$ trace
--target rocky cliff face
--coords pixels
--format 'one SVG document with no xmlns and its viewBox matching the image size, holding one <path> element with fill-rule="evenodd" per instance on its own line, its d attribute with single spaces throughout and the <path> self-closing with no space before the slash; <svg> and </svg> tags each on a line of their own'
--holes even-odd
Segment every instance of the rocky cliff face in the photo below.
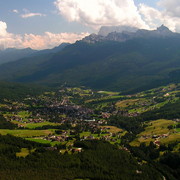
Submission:
<svg viewBox="0 0 180 180">
<path fill-rule="evenodd" d="M 103 31 L 107 29 L 102 27 L 100 30 L 100 32 L 98 35 L 94 34 L 91 34 L 91 35 L 84 38 L 83 40 L 84 42 L 93 43 L 105 41 L 116 41 L 121 42 L 129 40 L 135 38 L 145 38 L 162 37 L 160 38 L 169 37 L 180 37 L 180 35 L 179 33 L 175 33 L 169 30 L 166 26 L 162 25 L 155 30 L 147 30 L 141 29 L 137 30 L 129 28 L 129 32 L 128 30 L 120 32 L 114 31 L 115 29 L 113 28 L 111 29 L 109 26 L 108 30 L 113 30 L 108 35 L 107 32 L 109 31 Z M 107 34 L 106 36 L 101 35 L 103 34 Z M 124 27 L 120 29 L 122 30 Z"/>
<path fill-rule="evenodd" d="M 128 26 L 102 26 L 99 31 L 98 34 L 99 35 L 103 36 L 107 36 L 109 33 L 113 32 L 122 33 L 124 31 L 132 32 L 136 32 L 138 29 L 139 28 Z"/>
</svg>

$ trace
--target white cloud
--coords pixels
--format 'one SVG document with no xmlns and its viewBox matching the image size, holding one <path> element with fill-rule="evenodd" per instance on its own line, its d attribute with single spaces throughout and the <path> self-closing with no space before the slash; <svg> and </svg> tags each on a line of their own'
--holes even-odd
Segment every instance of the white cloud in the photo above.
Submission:
<svg viewBox="0 0 180 180">
<path fill-rule="evenodd" d="M 20 47 L 20 45 L 22 41 L 21 40 L 21 36 L 17 35 L 13 35 L 13 34 L 7 32 L 7 24 L 4 22 L 0 21 L 0 46 L 1 48 L 16 47 Z"/>
<path fill-rule="evenodd" d="M 93 28 L 97 29 L 101 26 L 106 25 L 106 26 L 111 25 L 128 25 L 143 28 L 148 28 L 148 27 L 144 22 L 141 17 L 136 6 L 135 5 L 133 0 L 56 0 L 55 4 L 58 9 L 60 14 L 65 17 L 68 21 L 72 22 L 74 21 L 79 22 L 87 26 L 93 27 Z"/>
<path fill-rule="evenodd" d="M 25 48 L 29 47 L 33 49 L 41 49 L 52 48 L 64 42 L 74 43 L 75 41 L 79 40 L 88 35 L 90 35 L 87 33 L 82 33 L 78 34 L 74 33 L 64 33 L 54 34 L 50 32 L 46 32 L 42 35 L 28 34 L 22 35 L 18 35 L 7 32 L 7 24 L 4 22 L 0 21 L 0 47 L 7 48 Z"/>
<path fill-rule="evenodd" d="M 138 27 L 138 28 L 153 29 L 163 24 L 167 26 L 174 31 L 180 32 L 180 0 L 159 0 L 158 4 L 161 10 L 142 4 L 137 7 L 134 3 L 135 0 L 55 0 L 55 4 L 60 14 L 70 22 L 78 22 L 84 25 L 97 29 L 101 26 L 111 26 L 124 25 Z"/>
<path fill-rule="evenodd" d="M 50 32 L 45 32 L 44 35 L 43 35 L 25 34 L 22 39 L 23 42 L 22 43 L 23 47 L 31 47 L 33 49 L 41 49 L 52 48 L 59 45 L 60 44 L 64 42 L 74 43 L 75 41 L 79 40 L 88 35 L 90 34 L 88 33 L 82 33 L 78 34 L 74 33 L 64 33 L 54 34 Z"/>
<path fill-rule="evenodd" d="M 144 4 L 140 4 L 139 8 L 139 12 L 143 18 L 144 22 L 149 25 L 151 29 L 153 29 L 163 24 L 169 28 L 169 29 L 173 31 L 180 32 L 180 17 L 176 16 L 174 16 L 166 11 L 167 10 L 163 10 L 161 11 L 156 9 L 152 7 L 150 7 Z M 161 2 L 162 4 L 162 1 Z"/>
<path fill-rule="evenodd" d="M 27 14 L 22 14 L 21 17 L 24 18 L 28 18 L 36 16 L 41 16 L 39 17 L 46 16 L 45 14 L 37 13 L 25 13 Z"/>
<path fill-rule="evenodd" d="M 20 12 L 16 9 L 12 10 L 13 13 L 18 13 Z"/>
<path fill-rule="evenodd" d="M 7 26 L 5 22 L 0 21 L 0 37 L 5 36 L 6 36 L 7 32 L 7 30 L 6 32 Z"/>
<path fill-rule="evenodd" d="M 180 0 L 160 0 L 158 3 L 158 5 L 164 8 L 165 8 L 166 15 L 167 13 L 169 16 L 176 17 L 180 17 Z"/>
</svg>

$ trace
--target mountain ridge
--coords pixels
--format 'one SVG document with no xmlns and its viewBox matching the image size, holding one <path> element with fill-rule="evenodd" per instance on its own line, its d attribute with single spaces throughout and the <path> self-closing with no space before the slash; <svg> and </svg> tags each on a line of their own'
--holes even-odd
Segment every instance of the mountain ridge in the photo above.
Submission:
<svg viewBox="0 0 180 180">
<path fill-rule="evenodd" d="M 0 50 L 0 65 L 3 64 L 15 61 L 19 61 L 18 60 L 30 57 L 46 54 L 59 52 L 60 51 L 67 46 L 71 44 L 69 43 L 63 43 L 58 46 L 51 49 L 37 50 L 36 50 L 29 48 L 19 49 L 13 48 L 9 48 L 2 50 Z"/>
<path fill-rule="evenodd" d="M 115 29 L 105 35 L 102 34 L 104 33 L 101 33 L 102 30 L 100 29 L 100 33 L 96 34 L 92 34 L 82 39 L 82 41 L 89 43 L 94 43 L 104 41 L 116 41 L 121 42 L 136 38 L 152 38 L 157 37 L 155 38 L 176 37 L 180 37 L 180 35 L 179 33 L 175 33 L 169 30 L 166 26 L 162 25 L 155 30 L 136 29 L 134 29 L 131 27 L 130 26 L 128 31 L 128 29 L 128 27 L 124 27 L 124 29 L 127 29 L 127 30 L 124 30 L 120 31 L 120 32 Z M 122 30 L 123 28 L 122 26 Z"/>
<path fill-rule="evenodd" d="M 179 51 L 180 43 L 180 34 L 174 33 L 163 27 L 162 26 L 159 30 L 151 31 L 143 30 L 144 33 L 155 33 L 156 35 L 154 36 L 137 37 L 123 41 L 106 40 L 90 43 L 83 40 L 77 42 L 66 47 L 61 51 L 51 54 L 45 54 L 42 56 L 38 56 L 35 58 L 30 58 L 26 61 L 20 60 L 13 64 L 11 63 L 0 66 L 0 80 L 7 80 L 21 82 L 41 83 L 51 85 L 60 85 L 64 83 L 71 85 L 83 85 L 92 88 L 109 90 L 134 92 L 139 91 L 173 82 L 179 82 L 180 76 L 180 60 L 179 62 L 180 55 Z M 157 35 L 161 31 L 165 32 L 167 34 L 171 34 L 166 36 L 162 35 L 157 37 Z"/>
<path fill-rule="evenodd" d="M 0 50 L 0 64 L 2 64 L 15 61 L 30 55 L 37 52 L 37 50 L 34 50 L 30 48 L 20 49 L 12 48 L 8 48 L 4 50 Z"/>
</svg>

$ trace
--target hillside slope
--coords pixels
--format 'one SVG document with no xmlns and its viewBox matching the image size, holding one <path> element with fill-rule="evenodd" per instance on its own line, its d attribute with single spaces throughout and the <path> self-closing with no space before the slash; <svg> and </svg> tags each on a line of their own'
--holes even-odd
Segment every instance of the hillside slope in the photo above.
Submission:
<svg viewBox="0 0 180 180">
<path fill-rule="evenodd" d="M 180 53 L 179 49 L 180 45 L 180 35 L 175 36 L 149 37 L 140 37 L 131 39 L 124 42 L 112 41 L 104 41 L 93 43 L 89 43 L 82 41 L 80 41 L 66 47 L 61 51 L 54 54 L 47 54 L 30 58 L 25 61 L 21 60 L 14 63 L 10 63 L 0 66 L 0 76 L 1 80 L 7 80 L 21 82 L 35 82 L 55 85 L 65 83 L 72 85 L 83 85 L 97 89 L 105 89 L 134 92 L 152 88 L 165 84 L 180 81 Z"/>
<path fill-rule="evenodd" d="M 0 50 L 0 64 L 2 64 L 18 60 L 25 57 L 37 52 L 37 51 L 30 48 L 22 49 L 9 48 L 9 49 L 4 50 Z"/>
</svg>

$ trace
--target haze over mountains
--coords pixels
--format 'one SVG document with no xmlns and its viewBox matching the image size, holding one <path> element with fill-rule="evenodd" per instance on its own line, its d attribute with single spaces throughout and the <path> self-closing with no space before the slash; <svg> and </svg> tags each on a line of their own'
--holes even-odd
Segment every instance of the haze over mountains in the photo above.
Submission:
<svg viewBox="0 0 180 180">
<path fill-rule="evenodd" d="M 179 35 L 178 33 L 174 33 L 167 28 L 166 26 L 162 25 L 155 30 L 149 31 L 150 30 L 141 29 L 137 29 L 133 27 L 124 26 L 106 27 L 102 27 L 99 32 L 98 35 L 94 34 L 91 34 L 91 35 L 84 38 L 83 41 L 90 43 L 98 42 L 103 41 L 116 41 L 121 42 L 136 38 L 156 38 L 177 37 L 178 39 Z"/>
<path fill-rule="evenodd" d="M 106 89 L 122 91 L 134 92 L 173 82 L 179 82 L 180 76 L 180 53 L 179 49 L 180 45 L 180 34 L 171 32 L 168 28 L 162 25 L 162 26 L 153 31 L 143 30 L 136 30 L 130 27 L 131 31 L 124 31 L 123 27 L 121 32 L 110 32 L 108 35 L 102 36 L 102 28 L 98 35 L 93 34 L 71 45 L 66 46 L 59 50 L 53 52 L 35 54 L 17 61 L 4 64 L 0 66 L 0 80 L 5 80 L 19 82 L 31 82 L 55 85 L 66 83 L 70 85 L 82 85 L 97 89 Z M 103 33 L 106 31 L 106 27 Z"/>
<path fill-rule="evenodd" d="M 46 49 L 38 51 L 39 50 L 34 50 L 30 48 L 21 49 L 11 48 L 4 49 L 0 50 L 0 65 L 6 63 L 16 61 L 23 58 L 31 56 L 35 56 L 45 54 L 51 53 L 55 53 L 60 51 L 65 47 L 70 44 L 68 43 L 63 43 L 59 45 L 59 46 L 52 49 Z"/>
<path fill-rule="evenodd" d="M 34 50 L 30 49 L 32 48 L 21 49 L 9 48 L 8 49 L 2 50 L 0 50 L 0 64 L 6 63 L 8 62 L 15 61 L 22 58 L 30 55 L 38 51 Z"/>
<path fill-rule="evenodd" d="M 126 26 L 102 26 L 99 31 L 98 34 L 99 35 L 103 36 L 107 36 L 109 33 L 114 32 L 120 32 L 118 33 L 125 31 L 132 32 L 136 32 L 138 29 L 136 27 Z"/>
</svg>

